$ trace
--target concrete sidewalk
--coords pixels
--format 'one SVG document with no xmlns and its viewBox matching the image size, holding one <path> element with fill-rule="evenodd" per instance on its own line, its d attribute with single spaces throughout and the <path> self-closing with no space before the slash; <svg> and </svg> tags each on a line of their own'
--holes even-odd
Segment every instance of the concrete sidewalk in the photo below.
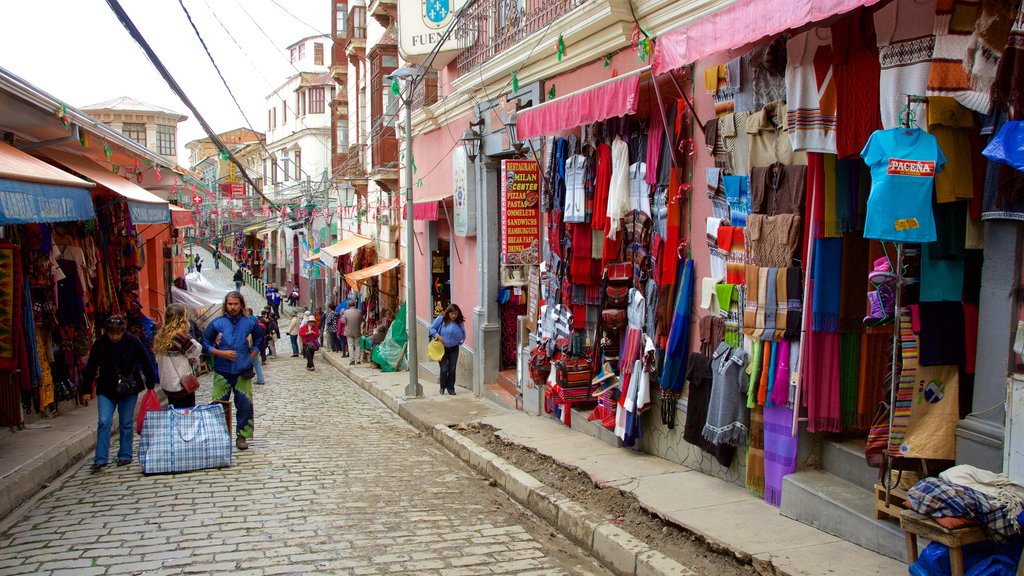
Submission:
<svg viewBox="0 0 1024 576">
<path fill-rule="evenodd" d="M 407 399 L 404 395 L 408 372 L 384 373 L 371 364 L 351 365 L 336 353 L 322 352 L 319 358 L 328 362 L 409 422 L 433 436 L 482 471 L 508 476 L 506 463 L 497 466 L 480 461 L 494 456 L 479 448 L 450 430 L 451 426 L 475 421 L 493 426 L 505 440 L 533 449 L 563 464 L 586 472 L 596 483 L 632 493 L 647 510 L 694 533 L 744 559 L 749 559 L 761 573 L 815 576 L 825 574 L 836 576 L 894 575 L 907 573 L 907 565 L 876 553 L 781 515 L 778 510 L 740 487 L 652 455 L 612 446 L 551 419 L 508 410 L 460 388 L 456 396 L 439 396 L 434 384 L 424 383 L 424 398 Z M 514 487 L 539 493 L 524 498 L 524 505 L 551 499 L 539 482 L 529 477 Z M 636 563 L 633 574 L 673 572 L 640 570 L 642 554 L 634 552 Z M 544 507 L 527 506 L 544 517 Z M 595 555 L 599 555 L 596 533 L 593 537 Z M 605 526 L 592 527 L 599 533 Z M 556 521 L 562 529 L 562 517 Z M 506 484 L 506 491 L 515 496 Z"/>
<path fill-rule="evenodd" d="M 91 453 L 95 449 L 97 418 L 96 403 L 92 402 L 87 408 L 81 406 L 61 414 L 55 418 L 39 418 L 20 431 L 0 430 L 0 521 L 56 478 Z"/>
</svg>

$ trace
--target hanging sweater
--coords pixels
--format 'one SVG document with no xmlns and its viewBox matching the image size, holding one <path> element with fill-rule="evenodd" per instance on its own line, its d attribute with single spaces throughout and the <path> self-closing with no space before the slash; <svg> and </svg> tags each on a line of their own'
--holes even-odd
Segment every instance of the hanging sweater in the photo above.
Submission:
<svg viewBox="0 0 1024 576">
<path fill-rule="evenodd" d="M 746 353 L 740 349 L 734 349 L 723 341 L 718 347 L 713 356 L 712 365 L 712 389 L 708 412 L 708 417 L 702 435 L 709 442 L 716 445 L 721 444 L 739 445 L 746 442 L 748 433 L 747 412 L 745 397 L 744 372 Z"/>
</svg>

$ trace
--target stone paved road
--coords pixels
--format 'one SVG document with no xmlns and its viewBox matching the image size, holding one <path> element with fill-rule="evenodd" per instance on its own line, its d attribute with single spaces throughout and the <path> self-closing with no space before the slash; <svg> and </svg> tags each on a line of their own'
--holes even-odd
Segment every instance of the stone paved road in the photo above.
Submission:
<svg viewBox="0 0 1024 576">
<path fill-rule="evenodd" d="M 0 528 L 0 574 L 87 575 L 229 574 L 236 575 L 307 574 L 424 574 L 463 576 L 478 574 L 609 574 L 577 548 L 486 484 L 483 479 L 327 365 L 310 374 L 301 359 L 286 356 L 268 361 L 266 386 L 257 387 L 255 436 L 248 451 L 235 453 L 235 465 L 229 469 L 200 471 L 187 474 L 143 477 L 137 464 L 90 473 L 86 462 L 12 524 Z M 200 398 L 209 395 L 210 377 L 204 375 Z"/>
</svg>

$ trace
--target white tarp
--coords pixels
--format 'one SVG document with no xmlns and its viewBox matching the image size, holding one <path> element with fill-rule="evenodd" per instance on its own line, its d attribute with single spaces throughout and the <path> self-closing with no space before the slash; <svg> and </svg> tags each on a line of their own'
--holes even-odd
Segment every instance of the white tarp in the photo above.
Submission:
<svg viewBox="0 0 1024 576">
<path fill-rule="evenodd" d="M 218 307 L 222 305 L 225 297 L 232 289 L 212 282 L 198 272 L 193 272 L 185 276 L 187 291 L 172 286 L 172 301 L 183 303 L 186 307 L 197 308 Z"/>
</svg>

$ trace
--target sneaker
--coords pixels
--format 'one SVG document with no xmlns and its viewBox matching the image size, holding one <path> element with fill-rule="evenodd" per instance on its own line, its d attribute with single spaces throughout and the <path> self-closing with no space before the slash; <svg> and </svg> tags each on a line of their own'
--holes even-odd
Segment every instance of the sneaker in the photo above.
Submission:
<svg viewBox="0 0 1024 576">
<path fill-rule="evenodd" d="M 877 286 L 883 284 L 894 284 L 896 277 L 891 268 L 890 262 L 887 257 L 881 257 L 874 262 L 874 267 L 868 275 L 868 280 Z"/>
<path fill-rule="evenodd" d="M 890 322 L 894 319 L 895 309 L 895 294 L 892 288 L 886 284 L 880 284 L 877 289 L 868 293 L 868 299 L 870 307 L 870 314 L 863 319 L 864 324 L 869 327 L 876 327 Z"/>
<path fill-rule="evenodd" d="M 236 447 L 240 450 L 247 450 L 249 447 L 246 439 L 239 435 L 236 439 Z"/>
</svg>

